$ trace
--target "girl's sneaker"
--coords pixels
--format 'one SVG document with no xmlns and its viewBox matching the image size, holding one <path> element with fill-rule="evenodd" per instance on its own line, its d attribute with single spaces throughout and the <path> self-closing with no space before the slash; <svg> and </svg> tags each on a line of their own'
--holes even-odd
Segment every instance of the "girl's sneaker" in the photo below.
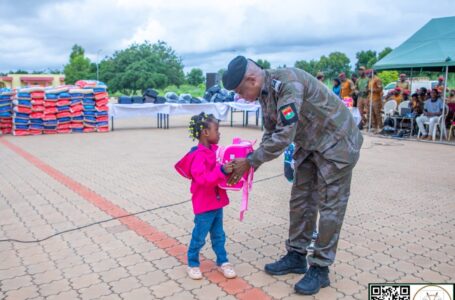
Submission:
<svg viewBox="0 0 455 300">
<path fill-rule="evenodd" d="M 202 275 L 201 271 L 199 267 L 188 267 L 188 274 L 191 279 L 198 280 L 202 279 Z"/>
<path fill-rule="evenodd" d="M 233 264 L 227 263 L 223 263 L 219 268 L 220 270 L 223 274 L 225 278 L 230 279 L 234 278 L 237 276 L 235 271 L 232 265 Z"/>
</svg>

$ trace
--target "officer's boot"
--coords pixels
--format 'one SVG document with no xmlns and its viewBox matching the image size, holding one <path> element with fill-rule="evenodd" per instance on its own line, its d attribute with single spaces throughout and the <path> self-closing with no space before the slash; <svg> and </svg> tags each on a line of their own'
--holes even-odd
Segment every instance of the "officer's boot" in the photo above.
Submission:
<svg viewBox="0 0 455 300">
<path fill-rule="evenodd" d="M 330 285 L 329 275 L 329 267 L 323 267 L 312 265 L 301 280 L 295 285 L 295 291 L 299 294 L 307 295 L 311 295 L 315 294 L 319 292 L 320 288 L 324 288 Z"/>
<path fill-rule="evenodd" d="M 267 264 L 265 266 L 265 272 L 271 275 L 284 275 L 289 273 L 304 274 L 307 270 L 307 266 L 306 255 L 304 255 L 294 251 L 288 253 L 279 260 L 273 263 Z"/>
</svg>

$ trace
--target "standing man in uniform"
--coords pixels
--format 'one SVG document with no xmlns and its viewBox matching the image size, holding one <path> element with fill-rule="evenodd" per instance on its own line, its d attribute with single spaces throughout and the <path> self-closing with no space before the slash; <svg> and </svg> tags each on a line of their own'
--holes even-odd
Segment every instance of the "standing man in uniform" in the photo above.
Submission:
<svg viewBox="0 0 455 300">
<path fill-rule="evenodd" d="M 369 102 L 372 98 L 372 104 L 371 121 L 374 134 L 375 133 L 379 133 L 381 130 L 383 125 L 382 122 L 382 118 L 381 111 L 383 106 L 382 104 L 383 88 L 381 79 L 377 76 L 374 70 L 371 69 L 367 71 L 369 75 L 368 90 L 368 98 Z M 372 91 L 372 96 L 370 95 Z M 370 102 L 367 103 L 370 105 Z M 369 110 L 369 105 L 368 108 Z"/>
<path fill-rule="evenodd" d="M 353 84 L 352 80 L 346 78 L 346 74 L 343 72 L 339 74 L 339 78 L 341 81 L 341 94 L 340 92 L 341 99 L 345 98 L 346 97 L 352 97 L 353 94 L 355 89 L 354 82 Z"/>
<path fill-rule="evenodd" d="M 368 79 L 365 73 L 365 68 L 364 66 L 360 66 L 358 70 L 359 76 L 360 76 L 356 82 L 355 85 L 355 91 L 358 96 L 358 100 L 357 105 L 359 112 L 361 116 L 361 127 L 364 127 L 367 123 L 367 117 L 366 117 L 369 109 L 368 104 L 369 103 L 367 97 L 368 91 L 367 93 Z"/>
<path fill-rule="evenodd" d="M 353 168 L 358 160 L 363 138 L 354 121 L 353 117 L 341 100 L 314 77 L 306 72 L 296 68 L 286 68 L 274 70 L 263 70 L 254 62 L 239 55 L 229 63 L 227 70 L 223 75 L 223 84 L 226 89 L 235 91 L 249 102 L 259 99 L 263 113 L 265 132 L 260 146 L 245 159 L 234 159 L 234 171 L 229 180 L 231 184 L 238 182 L 242 175 L 251 167 L 256 169 L 262 164 L 280 156 L 290 143 L 295 142 L 295 173 L 290 202 L 290 219 L 289 234 L 286 244 L 287 254 L 277 261 L 266 265 L 265 270 L 268 274 L 281 275 L 291 273 L 306 274 L 295 286 L 296 292 L 308 295 L 317 293 L 320 289 L 329 285 L 329 267 L 334 261 L 342 224 L 348 202 Z M 308 257 L 309 270 L 307 266 L 307 248 L 310 244 L 313 233 L 318 228 L 319 232 L 312 255 Z M 318 226 L 317 221 L 318 211 L 320 215 Z"/>
<path fill-rule="evenodd" d="M 399 79 L 396 86 L 400 88 L 401 90 L 401 94 L 405 92 L 406 90 L 410 91 L 410 84 L 406 77 L 406 74 L 403 73 L 399 75 Z"/>
</svg>

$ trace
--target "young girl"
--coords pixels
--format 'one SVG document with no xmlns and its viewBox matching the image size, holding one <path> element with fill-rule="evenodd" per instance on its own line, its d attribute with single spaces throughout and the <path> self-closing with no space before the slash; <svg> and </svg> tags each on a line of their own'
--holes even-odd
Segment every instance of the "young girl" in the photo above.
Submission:
<svg viewBox="0 0 455 300">
<path fill-rule="evenodd" d="M 218 184 L 224 181 L 233 170 L 233 165 L 230 163 L 222 165 L 218 164 L 216 160 L 216 156 L 217 144 L 220 138 L 219 127 L 218 121 L 211 115 L 201 114 L 192 117 L 189 128 L 190 133 L 190 137 L 199 141 L 198 145 L 192 148 L 175 166 L 176 170 L 184 177 L 191 179 L 191 187 L 193 210 L 195 214 L 193 231 L 187 255 L 188 259 L 188 274 L 191 279 L 202 279 L 202 274 L 200 268 L 199 253 L 205 243 L 206 236 L 210 233 L 211 244 L 217 258 L 216 263 L 220 270 L 226 278 L 232 278 L 237 277 L 232 265 L 228 261 L 227 254 L 225 248 L 225 234 L 223 228 L 223 208 L 229 204 L 229 200 L 225 190 L 218 188 Z"/>
</svg>

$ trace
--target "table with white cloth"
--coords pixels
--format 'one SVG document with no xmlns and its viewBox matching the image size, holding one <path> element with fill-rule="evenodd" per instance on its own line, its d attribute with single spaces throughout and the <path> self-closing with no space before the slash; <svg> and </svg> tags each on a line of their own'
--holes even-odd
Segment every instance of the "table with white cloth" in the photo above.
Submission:
<svg viewBox="0 0 455 300">
<path fill-rule="evenodd" d="M 169 115 L 195 115 L 204 112 L 208 114 L 213 114 L 216 119 L 223 120 L 227 119 L 230 107 L 225 103 L 214 103 L 192 104 L 183 104 L 173 103 L 155 104 L 151 103 L 137 104 L 110 104 L 109 105 L 109 110 L 112 126 L 112 130 L 114 130 L 114 119 L 122 119 L 140 117 L 157 117 L 157 128 L 169 128 Z"/>
<path fill-rule="evenodd" d="M 109 113 L 111 118 L 112 130 L 114 130 L 114 119 L 121 119 L 141 117 L 157 117 L 157 128 L 169 128 L 169 116 L 174 115 L 195 115 L 204 112 L 208 114 L 213 114 L 216 119 L 224 121 L 227 120 L 229 113 L 231 114 L 231 127 L 233 124 L 233 113 L 237 111 L 243 112 L 243 126 L 248 126 L 248 113 L 252 112 L 256 113 L 256 125 L 258 125 L 258 121 L 262 115 L 260 104 L 254 103 L 225 102 L 223 103 L 212 103 L 190 104 L 167 103 L 161 104 L 146 103 L 142 104 L 109 104 Z M 360 123 L 361 119 L 360 113 L 356 107 L 349 108 L 357 125 Z"/>
<path fill-rule="evenodd" d="M 259 124 L 259 120 L 261 117 L 261 112 L 262 112 L 260 104 L 256 103 L 234 102 L 229 102 L 225 103 L 230 107 L 231 116 L 230 125 L 232 128 L 233 124 L 233 114 L 237 112 L 241 112 L 243 115 L 243 119 L 242 123 L 243 127 L 249 126 L 248 125 L 249 113 L 252 112 L 256 114 L 256 126 L 260 125 Z"/>
</svg>

